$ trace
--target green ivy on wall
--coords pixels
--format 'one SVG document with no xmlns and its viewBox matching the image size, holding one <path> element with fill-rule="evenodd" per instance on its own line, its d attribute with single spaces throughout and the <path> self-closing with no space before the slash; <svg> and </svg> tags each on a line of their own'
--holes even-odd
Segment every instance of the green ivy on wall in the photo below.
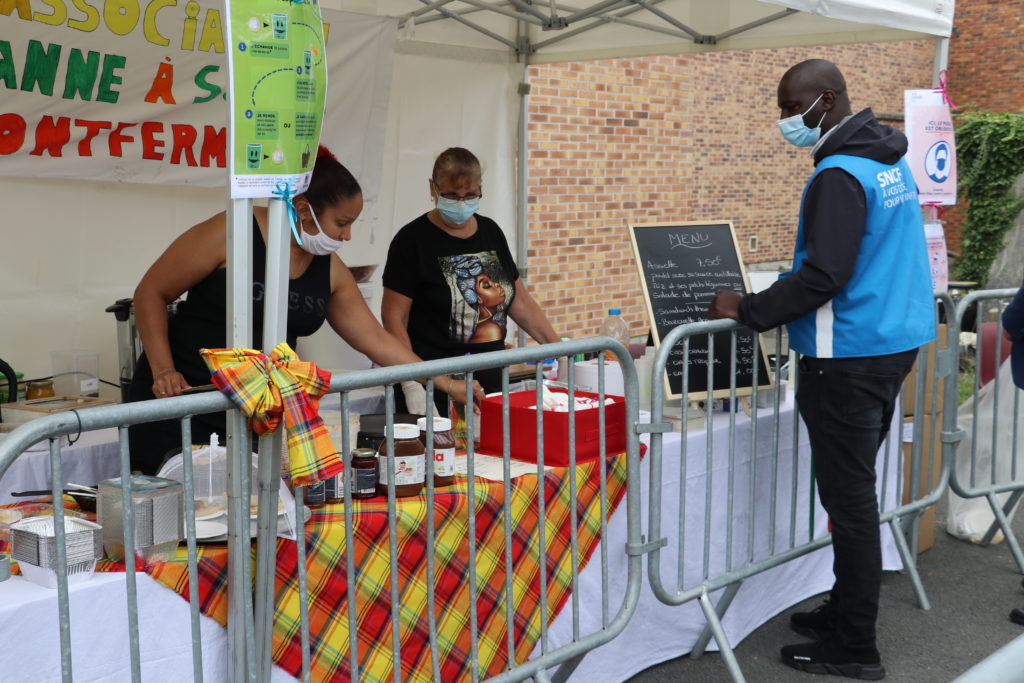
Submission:
<svg viewBox="0 0 1024 683">
<path fill-rule="evenodd" d="M 962 253 L 954 273 L 954 279 L 985 283 L 990 268 L 1003 245 L 1003 237 L 1024 206 L 1024 198 L 1011 196 L 1010 189 L 1015 181 L 1024 171 L 1024 113 L 973 111 L 956 115 L 956 136 L 959 192 L 967 204 L 966 219 L 962 227 Z"/>
</svg>

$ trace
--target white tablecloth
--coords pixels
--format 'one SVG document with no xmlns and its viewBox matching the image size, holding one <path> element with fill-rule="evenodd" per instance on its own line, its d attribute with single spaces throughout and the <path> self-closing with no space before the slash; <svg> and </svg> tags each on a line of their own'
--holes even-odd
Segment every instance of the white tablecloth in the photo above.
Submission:
<svg viewBox="0 0 1024 683">
<path fill-rule="evenodd" d="M 114 428 L 83 433 L 73 446 L 68 446 L 67 436 L 61 438 L 61 466 L 63 485 L 70 482 L 93 486 L 101 480 L 121 475 L 118 453 L 118 433 Z M 49 441 L 42 441 L 18 457 L 0 480 L 0 505 L 22 502 L 27 499 L 11 497 L 10 492 L 50 489 L 50 468 Z M 9 435 L 0 435 L 0 442 Z"/>
<path fill-rule="evenodd" d="M 95 574 L 89 581 L 70 586 L 72 665 L 75 680 L 93 683 L 121 683 L 132 679 L 127 621 L 126 575 L 122 573 Z M 6 683 L 41 683 L 61 680 L 61 667 L 56 590 L 41 587 L 16 576 L 0 583 L 0 679 Z M 172 683 L 193 681 L 193 672 L 189 604 L 178 595 L 142 573 L 138 573 L 139 633 L 142 680 Z M 200 615 L 204 681 L 226 681 L 228 661 L 227 631 L 212 619 Z M 274 667 L 272 681 L 294 681 L 284 671 Z"/>
<path fill-rule="evenodd" d="M 706 622 L 697 601 L 671 607 L 659 602 L 649 586 L 646 557 L 643 563 L 643 584 L 635 614 L 618 637 L 587 655 L 569 680 L 593 683 L 618 683 L 657 663 L 690 653 Z M 775 615 L 795 604 L 832 588 L 832 552 L 831 545 L 745 580 L 722 622 L 732 647 Z M 687 589 L 700 580 L 704 549 L 704 520 L 707 452 L 705 433 L 688 432 L 686 567 Z M 677 431 L 663 436 L 662 534 L 669 542 L 661 551 L 662 582 L 675 587 L 678 549 L 678 514 L 681 436 Z M 729 512 L 727 496 L 729 413 L 719 412 L 714 415 L 712 469 L 713 482 L 711 563 L 723 570 L 726 519 Z M 755 513 L 755 558 L 767 557 L 771 473 L 770 458 L 773 445 L 772 410 L 760 410 L 757 437 L 757 509 Z M 615 614 L 623 602 L 626 576 L 626 504 L 624 499 L 610 521 L 605 541 L 608 551 L 610 616 Z M 580 574 L 580 634 L 584 636 L 601 629 L 601 546 Z M 799 433 L 799 466 L 797 481 L 797 545 L 806 540 L 810 501 L 809 442 L 801 421 Z M 776 554 L 789 546 L 789 513 L 793 482 L 790 467 L 779 468 L 777 483 Z M 898 502 L 897 479 L 900 443 L 899 416 L 895 416 L 888 460 L 884 459 L 884 446 L 879 456 L 878 472 L 889 472 L 883 509 L 892 509 Z M 736 483 L 739 492 L 748 490 L 751 419 L 740 413 L 736 423 Z M 746 496 L 737 494 L 733 516 L 734 567 L 742 567 L 741 557 L 746 554 L 748 513 Z M 780 412 L 779 433 L 780 463 L 791 462 L 794 400 L 791 392 Z M 572 605 L 569 601 L 548 630 L 552 649 L 572 641 Z M 650 483 L 649 456 L 641 464 L 642 530 L 647 535 Z M 903 567 L 887 525 L 883 530 L 883 566 L 889 570 Z M 815 538 L 827 534 L 827 517 L 819 503 L 815 505 Z M 712 639 L 708 650 L 718 649 Z M 711 596 L 717 602 L 720 592 Z"/>
</svg>

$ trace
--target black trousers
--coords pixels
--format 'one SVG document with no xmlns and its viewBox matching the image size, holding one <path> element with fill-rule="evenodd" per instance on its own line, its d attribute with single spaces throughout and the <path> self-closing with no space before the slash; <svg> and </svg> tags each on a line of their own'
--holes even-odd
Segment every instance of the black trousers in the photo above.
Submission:
<svg viewBox="0 0 1024 683">
<path fill-rule="evenodd" d="M 881 572 L 880 528 L 875 465 L 878 450 L 885 440 L 901 386 L 916 357 L 916 349 L 893 355 L 852 358 L 821 359 L 804 356 L 800 361 L 797 406 L 808 430 L 818 491 L 832 527 L 835 581 L 831 594 L 830 604 L 838 638 L 843 646 L 854 649 L 875 647 Z"/>
</svg>

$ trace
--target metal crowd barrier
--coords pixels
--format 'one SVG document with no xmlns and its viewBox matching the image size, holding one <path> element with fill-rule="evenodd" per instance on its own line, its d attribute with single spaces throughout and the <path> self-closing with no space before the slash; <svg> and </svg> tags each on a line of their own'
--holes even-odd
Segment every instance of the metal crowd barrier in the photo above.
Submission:
<svg viewBox="0 0 1024 683">
<path fill-rule="evenodd" d="M 989 544 L 997 532 L 1001 530 L 1020 571 L 1024 574 L 1024 554 L 1010 524 L 1009 517 L 1024 492 L 1024 426 L 1023 391 L 1014 387 L 1011 379 L 999 377 L 1004 349 L 1008 353 L 1010 341 L 1004 340 L 1000 319 L 1005 305 L 1016 293 L 1016 288 L 972 292 L 959 301 L 957 308 L 956 327 L 958 333 L 963 328 L 973 329 L 975 336 L 975 352 L 963 354 L 964 374 L 973 379 L 972 397 L 959 407 L 956 400 L 946 400 L 943 431 L 954 433 L 958 442 L 970 437 L 969 451 L 961 444 L 956 456 L 958 466 L 952 469 L 949 485 L 953 492 L 963 498 L 986 498 L 994 519 L 981 540 L 982 545 Z M 970 432 L 961 429 L 957 421 L 970 416 Z M 985 367 L 993 374 L 986 386 L 982 387 L 982 375 Z M 999 442 L 1008 436 L 1011 441 L 1009 448 Z M 985 428 L 980 427 L 984 417 Z"/>
<path fill-rule="evenodd" d="M 509 495 L 509 365 L 611 350 L 622 368 L 626 403 L 627 453 L 626 511 L 628 536 L 625 548 L 608 548 L 604 534 L 609 519 L 605 472 L 601 467 L 601 596 L 581 595 L 577 589 L 581 563 L 575 535 L 571 538 L 572 576 L 572 643 L 552 648 L 543 618 L 536 657 L 516 662 L 511 641 L 506 669 L 490 681 L 565 680 L 587 653 L 617 637 L 634 613 L 641 587 L 641 556 L 648 553 L 648 580 L 657 599 L 674 606 L 697 600 L 708 624 L 690 656 L 700 656 L 713 636 L 733 680 L 744 680 L 721 622 L 743 580 L 830 544 L 830 536 L 816 532 L 812 509 L 797 508 L 798 493 L 815 494 L 807 452 L 801 454 L 799 420 L 795 406 L 783 424 L 783 363 L 787 355 L 781 330 L 760 336 L 776 350 L 771 371 L 776 380 L 767 398 L 755 387 L 749 401 L 762 406 L 750 425 L 749 443 L 737 432 L 737 338 L 743 328 L 732 321 L 711 321 L 679 326 L 664 339 L 652 366 L 651 423 L 639 423 L 637 371 L 623 346 L 607 338 L 585 339 L 409 365 L 338 374 L 329 389 L 341 395 L 341 425 L 348 424 L 350 391 L 384 385 L 388 426 L 393 423 L 395 386 L 404 381 L 464 372 L 469 380 L 483 368 L 502 367 L 504 494 Z M 975 435 L 971 454 L 955 452 L 966 434 L 957 427 L 957 387 L 960 327 L 969 308 L 1013 296 L 1013 289 L 972 293 L 955 310 L 949 296 L 937 294 L 937 315 L 948 322 L 932 366 L 922 349 L 915 388 L 915 414 L 941 414 L 941 430 L 927 430 L 915 420 L 907 482 L 891 448 L 902 436 L 890 430 L 880 465 L 881 522 L 889 527 L 922 609 L 930 606 L 916 567 L 916 528 L 911 524 L 950 487 L 962 497 L 986 497 L 996 519 L 987 537 L 1002 529 L 1023 572 L 1024 560 L 1006 517 L 1024 490 L 1024 477 L 1016 448 L 996 453 L 1010 474 L 978 475 L 977 446 L 989 434 Z M 243 587 L 252 585 L 248 520 L 249 466 L 236 468 L 230 487 L 229 551 L 231 555 L 229 629 L 231 680 L 269 681 L 273 609 L 273 520 L 279 446 L 268 441 L 261 446 L 259 537 L 255 595 Z M 251 449 L 243 418 L 219 392 L 135 404 L 103 407 L 40 418 L 13 431 L 0 446 L 0 477 L 20 453 L 39 440 L 49 439 L 53 496 L 61 500 L 60 436 L 118 426 L 122 477 L 129 476 L 127 425 L 162 419 L 180 419 L 184 443 L 190 443 L 190 415 L 228 410 L 242 437 L 228 447 L 247 456 Z M 716 335 L 728 337 L 731 376 L 724 495 L 715 495 L 713 394 L 705 395 L 704 454 L 686 454 L 691 402 L 682 399 L 678 411 L 681 446 L 678 502 L 661 495 L 665 471 L 664 435 L 671 430 L 662 377 L 673 349 L 680 346 L 687 361 L 682 366 L 684 387 L 691 372 L 711 371 Z M 123 500 L 132 678 L 141 681 L 131 507 L 126 489 Z M 195 680 L 202 680 L 194 513 L 185 510 Z M 72 680 L 67 573 L 57 572 L 63 680 Z M 310 638 L 303 542 L 298 544 L 302 678 L 309 680 Z M 649 527 L 645 542 L 640 520 L 639 437 L 650 433 Z M 625 593 L 616 611 L 609 604 L 608 553 L 624 551 L 628 558 Z M 397 572 L 392 571 L 390 582 L 394 680 L 401 681 L 399 622 L 400 599 Z M 580 634 L 580 602 L 593 600 L 602 601 L 600 629 Z M 432 676 L 441 681 L 433 591 L 427 597 Z M 355 681 L 361 674 L 354 601 L 349 603 L 349 666 Z M 690 462 L 707 468 L 702 500 L 695 502 L 685 489 Z M 1020 391 L 1013 395 L 1013 423 L 1007 425 L 996 408 L 991 438 L 1010 431 L 1016 445 Z M 479 681 L 476 602 L 470 606 L 471 680 Z M 678 518 L 674 568 L 662 524 L 675 505 Z M 393 493 L 388 496 L 389 551 L 396 563 L 396 505 Z M 353 542 L 352 500 L 346 477 L 344 522 L 348 548 Z M 707 335 L 708 357 L 689 363 L 691 339 Z M 538 476 L 543 476 L 543 420 L 537 410 Z M 64 565 L 61 506 L 55 506 L 59 564 Z M 511 576 L 505 576 L 505 619 L 512 632 Z M 474 473 L 473 421 L 468 421 L 468 474 Z M 770 430 L 770 452 L 757 452 L 757 430 Z M 191 451 L 185 450 L 186 499 L 192 494 Z M 470 566 L 476 553 L 472 506 L 468 516 Z M 426 505 L 433 506 L 432 460 L 428 458 Z M 507 505 L 504 513 L 506 553 L 511 544 L 511 516 Z M 725 518 L 724 534 L 716 535 L 710 528 L 715 514 Z M 355 586 L 355 568 L 350 554 L 345 565 L 348 586 Z M 952 463 L 969 456 L 969 475 L 958 474 Z M 341 430 L 346 464 L 353 447 L 347 429 Z M 427 517 L 427 546 L 431 549 L 435 531 L 431 515 Z M 433 382 L 427 379 L 427 411 L 433 412 Z M 575 391 L 575 367 L 568 362 L 568 391 Z M 430 586 L 436 568 L 432 551 L 426 559 Z M 541 403 L 541 367 L 534 376 L 537 403 Z M 685 526 L 691 517 L 704 531 L 696 537 Z M 757 507 L 765 496 L 757 483 L 768 481 L 767 509 Z M 696 570 L 686 568 L 687 548 L 698 558 Z M 535 502 L 539 519 L 545 519 L 545 501 L 541 495 Z M 940 447 L 941 465 L 923 458 Z M 470 595 L 476 600 L 476 575 L 469 571 Z M 907 490 L 910 494 L 889 507 L 885 503 Z M 601 454 L 605 453 L 603 412 L 601 408 Z M 570 462 L 575 463 L 576 442 L 569 440 Z M 754 353 L 753 372 L 756 377 L 762 358 Z M 296 489 L 296 508 L 302 510 L 302 489 Z M 982 361 L 980 333 L 975 367 Z M 469 498 L 474 498 L 474 479 L 469 476 Z M 598 394 L 606 394 L 602 370 Z M 974 414 L 977 419 L 978 385 L 976 380 Z M 796 382 L 795 366 L 787 381 Z M 995 341 L 997 359 L 1003 342 Z M 945 405 L 937 411 L 940 391 Z M 998 372 L 992 389 L 998 395 Z M 711 594 L 723 591 L 716 604 Z M 785 428 L 793 433 L 783 443 Z M 578 483 L 571 477 L 572 496 Z"/>
<path fill-rule="evenodd" d="M 793 406 L 790 443 L 780 444 L 782 392 L 777 378 L 769 392 L 769 407 L 750 417 L 749 444 L 737 443 L 737 353 L 739 333 L 750 330 L 730 320 L 691 323 L 673 329 L 662 342 L 653 364 L 651 424 L 637 427 L 651 433 L 648 550 L 648 578 L 656 598 L 669 605 L 680 605 L 697 599 L 708 625 L 690 655 L 699 658 L 713 636 L 733 681 L 744 680 L 721 621 L 744 580 L 830 544 L 830 534 L 815 534 L 813 514 L 815 492 L 808 450 L 801 458 L 798 410 Z M 684 395 L 678 408 L 681 437 L 678 475 L 680 483 L 678 500 L 666 500 L 661 490 L 664 473 L 663 433 L 673 430 L 668 422 L 663 374 L 677 348 L 682 347 L 682 387 L 688 387 L 691 372 L 707 372 L 706 386 L 711 387 L 716 343 L 722 343 L 722 334 L 728 334 L 730 386 L 726 400 L 732 408 L 729 417 L 725 495 L 715 487 L 713 410 L 717 399 L 710 388 L 704 395 L 704 455 L 687 453 L 687 438 L 691 401 Z M 889 526 L 921 607 L 930 607 L 903 528 L 942 496 L 948 477 L 953 439 L 948 428 L 943 432 L 943 462 L 937 478 L 930 466 L 922 473 L 921 425 L 915 423 L 910 500 L 886 508 L 885 503 L 905 490 L 898 454 L 901 434 L 890 429 L 879 466 L 881 522 Z M 950 329 L 931 387 L 955 392 L 955 382 L 943 381 L 955 370 L 955 331 Z M 760 336 L 776 349 L 773 377 L 781 378 L 785 343 L 780 329 Z M 662 531 L 663 517 L 670 509 L 677 509 L 678 525 L 674 554 L 661 552 L 670 542 Z M 688 466 L 705 467 L 703 498 L 696 501 L 687 489 Z M 771 429 L 771 453 L 766 467 L 758 463 L 758 429 Z M 935 404 L 936 397 L 925 395 L 925 372 L 918 372 L 917 408 Z M 695 359 L 690 352 L 691 341 L 698 336 L 707 356 Z M 702 523 L 702 536 L 693 538 L 686 525 L 692 517 Z M 937 304 L 947 315 L 954 309 L 948 295 L 937 295 Z M 755 407 L 764 391 L 754 383 L 749 401 Z M 810 495 L 811 509 L 797 509 L 800 494 Z M 713 530 L 714 518 L 724 519 L 724 538 Z M 757 378 L 762 358 L 754 353 L 752 375 Z M 937 482 L 921 491 L 920 482 L 923 475 Z M 687 558 L 696 555 L 697 568 L 687 570 Z M 764 478 L 768 480 L 768 495 L 756 488 Z M 795 367 L 788 374 L 789 384 L 796 382 Z M 716 605 L 710 595 L 724 588 Z M 790 367 L 796 366 L 797 354 L 790 354 Z M 920 368 L 926 352 L 922 349 L 918 361 Z M 916 548 L 916 526 L 911 535 Z M 780 448 L 792 451 L 784 458 Z"/>
<path fill-rule="evenodd" d="M 118 427 L 121 479 L 126 482 L 131 475 L 128 451 L 128 425 L 167 419 L 181 419 L 183 443 L 191 443 L 191 423 L 189 416 L 228 410 L 231 402 L 218 392 L 136 403 L 105 406 L 55 414 L 35 419 L 13 430 L 0 445 L 0 479 L 20 454 L 39 441 L 49 440 L 52 501 L 63 501 L 63 484 L 61 450 L 61 437 L 114 427 Z M 141 673 L 135 545 L 135 524 L 130 488 L 123 487 L 121 500 L 129 634 L 129 647 L 132 681 L 141 681 Z M 54 504 L 57 589 L 62 680 L 67 683 L 73 680 L 68 579 L 64 526 L 65 511 L 62 505 Z M 185 505 L 185 511 L 194 677 L 196 681 L 203 681 L 202 655 L 199 614 L 195 518 L 193 505 Z M 185 448 L 184 455 L 186 478 L 184 496 L 193 501 L 191 448 Z M 248 520 L 248 497 L 246 495 L 244 516 Z M 237 545 L 238 539 L 232 535 L 229 540 Z M 230 501 L 242 506 L 243 500 Z M 248 632 L 253 632 L 249 621 Z M 248 542 L 248 529 L 244 540 Z"/>
<path fill-rule="evenodd" d="M 624 548 L 608 548 L 605 534 L 610 514 L 605 467 L 600 467 L 601 595 L 579 595 L 578 582 L 582 562 L 576 536 L 577 506 L 570 506 L 572 599 L 563 609 L 571 609 L 573 639 L 567 644 L 552 648 L 548 638 L 545 565 L 540 559 L 540 636 L 535 658 L 516 662 L 513 644 L 513 577 L 505 572 L 505 621 L 509 636 L 507 670 L 487 680 L 502 682 L 533 678 L 538 681 L 565 680 L 588 652 L 611 640 L 622 631 L 636 607 L 642 581 L 639 479 L 639 438 L 633 427 L 638 413 L 638 376 L 628 352 L 619 342 L 603 337 L 334 375 L 329 391 L 341 393 L 342 426 L 348 424 L 349 391 L 384 385 L 388 427 L 394 423 L 394 388 L 399 382 L 463 372 L 471 382 L 475 371 L 501 366 L 503 395 L 504 524 L 506 567 L 511 566 L 512 524 L 509 497 L 509 365 L 591 353 L 600 353 L 599 401 L 605 397 L 604 351 L 614 354 L 622 371 L 626 409 L 626 488 L 627 541 Z M 258 535 L 255 593 L 243 588 L 252 585 L 249 522 L 249 439 L 244 419 L 223 395 L 217 392 L 90 409 L 39 418 L 13 431 L 0 445 L 0 478 L 21 453 L 40 440 L 49 439 L 52 495 L 54 501 L 62 501 L 61 436 L 117 426 L 122 479 L 130 477 L 127 426 L 150 421 L 172 419 L 181 420 L 183 444 L 191 444 L 190 416 L 227 410 L 230 419 L 241 425 L 239 444 L 228 443 L 229 453 L 240 454 L 245 465 L 229 469 L 229 678 L 233 681 L 266 681 L 270 679 L 275 532 L 279 445 L 261 439 Z M 129 489 L 125 487 L 122 500 L 132 681 L 141 681 L 133 515 Z M 62 505 L 55 505 L 62 680 L 72 681 L 72 657 Z M 194 680 L 203 680 L 202 645 L 200 638 L 195 520 L 193 506 L 185 505 Z M 396 539 L 396 504 L 392 488 L 387 501 L 391 571 L 390 583 L 394 681 L 401 681 L 400 608 Z M 427 514 L 427 615 L 433 679 L 440 681 L 434 591 L 434 517 Z M 310 638 L 305 551 L 300 525 L 296 546 L 301 619 L 302 681 L 310 678 Z M 626 551 L 627 573 L 623 599 L 615 612 L 609 605 L 608 553 Z M 471 680 L 479 680 L 476 575 L 472 570 L 467 575 L 470 596 Z M 355 599 L 351 599 L 348 614 L 351 680 L 362 680 Z M 591 633 L 580 633 L 580 601 L 602 601 L 600 628 Z M 569 499 L 578 495 L 576 476 L 575 409 L 569 409 Z M 475 501 L 473 421 L 467 421 L 468 498 Z M 344 521 L 347 548 L 353 548 L 351 478 L 346 476 Z M 539 522 L 538 553 L 547 553 L 544 536 L 545 502 L 542 485 L 535 503 Z M 543 412 L 537 411 L 537 474 L 544 481 Z M 194 499 L 191 448 L 184 448 L 185 500 Z M 475 506 L 469 505 L 468 524 L 469 566 L 475 566 Z M 427 508 L 433 507 L 432 459 L 426 457 Z M 599 411 L 601 461 L 607 456 L 604 432 L 606 411 L 602 404 Z M 348 552 L 345 569 L 351 596 L 356 584 L 352 554 Z M 535 379 L 537 405 L 542 402 L 542 369 L 538 361 Z M 341 430 L 346 466 L 353 448 L 347 429 Z M 575 368 L 567 363 L 570 407 L 575 390 Z M 295 488 L 296 518 L 302 520 L 303 489 Z M 433 411 L 433 380 L 426 380 L 428 417 Z M 472 396 L 466 414 L 473 414 Z"/>
</svg>

